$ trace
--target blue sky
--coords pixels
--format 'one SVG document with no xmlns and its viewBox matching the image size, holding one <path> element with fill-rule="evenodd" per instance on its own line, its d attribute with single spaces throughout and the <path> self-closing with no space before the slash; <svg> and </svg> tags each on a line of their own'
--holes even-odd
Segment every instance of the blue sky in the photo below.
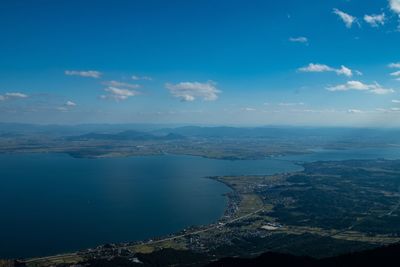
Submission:
<svg viewBox="0 0 400 267">
<path fill-rule="evenodd" d="M 400 126 L 400 0 L 255 1 L 184 1 L 65 1 L 37 0 L 26 1 L 12 0 L 0 2 L 0 122 L 13 122 L 75 124 L 84 123 L 177 123 L 244 125 L 293 125 Z"/>
</svg>

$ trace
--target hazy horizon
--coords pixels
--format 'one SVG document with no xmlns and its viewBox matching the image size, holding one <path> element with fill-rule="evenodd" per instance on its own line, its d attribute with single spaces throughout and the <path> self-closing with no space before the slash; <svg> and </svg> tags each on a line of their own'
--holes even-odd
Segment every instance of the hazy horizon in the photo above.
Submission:
<svg viewBox="0 0 400 267">
<path fill-rule="evenodd" d="M 317 128 L 348 129 L 363 129 L 386 130 L 400 130 L 400 126 L 367 126 L 325 125 L 313 125 L 277 124 L 227 124 L 185 123 L 118 123 L 78 123 L 74 124 L 62 123 L 35 123 L 13 122 L 0 122 L 0 125 L 16 125 L 25 126 L 40 126 L 44 127 L 49 126 L 70 127 L 91 126 L 125 126 L 146 127 L 159 128 L 165 127 L 169 128 L 190 127 L 197 127 L 216 128 L 220 127 L 235 128 L 314 128 L 319 129 Z"/>
</svg>

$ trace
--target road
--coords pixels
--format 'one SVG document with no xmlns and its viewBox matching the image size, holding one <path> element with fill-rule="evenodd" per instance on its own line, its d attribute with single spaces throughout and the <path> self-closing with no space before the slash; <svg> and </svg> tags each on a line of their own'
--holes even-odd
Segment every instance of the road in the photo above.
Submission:
<svg viewBox="0 0 400 267">
<path fill-rule="evenodd" d="M 252 216 L 264 210 L 263 208 L 262 208 L 255 211 L 239 217 L 233 219 L 223 224 L 223 225 L 219 224 L 213 225 L 207 228 L 190 232 L 184 234 L 173 236 L 158 240 L 150 241 L 143 243 L 145 245 L 151 245 L 164 242 L 181 238 L 191 235 L 199 234 L 205 232 L 218 228 L 224 225 L 236 222 L 248 217 Z M 47 261 L 60 261 L 68 259 L 68 258 L 77 257 L 82 254 L 77 255 L 79 254 L 76 252 L 74 253 L 62 254 L 50 256 L 34 258 L 25 260 L 22 262 L 27 263 L 31 263 Z M 133 246 L 121 246 L 118 248 L 122 248 L 126 249 L 131 247 Z"/>
<path fill-rule="evenodd" d="M 264 210 L 264 208 L 262 208 L 255 211 L 245 215 L 238 217 L 227 222 L 222 225 L 218 224 L 217 225 L 213 225 L 207 228 L 190 232 L 183 234 L 170 237 L 158 240 L 150 241 L 143 243 L 145 245 L 150 245 L 164 242 L 185 237 L 191 235 L 199 234 L 205 232 L 218 228 L 224 225 L 232 223 L 243 219 L 254 215 Z M 126 248 L 128 247 L 123 247 Z"/>
</svg>

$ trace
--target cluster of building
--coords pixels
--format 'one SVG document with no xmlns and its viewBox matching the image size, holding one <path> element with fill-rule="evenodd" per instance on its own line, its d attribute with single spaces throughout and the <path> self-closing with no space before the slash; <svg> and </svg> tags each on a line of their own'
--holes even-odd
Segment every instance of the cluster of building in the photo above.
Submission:
<svg viewBox="0 0 400 267">
<path fill-rule="evenodd" d="M 128 244 L 118 244 L 110 243 L 112 244 L 108 244 L 97 246 L 96 248 L 92 248 L 84 250 L 78 252 L 78 255 L 85 259 L 103 259 L 110 260 L 117 257 L 122 257 L 127 259 L 131 261 L 132 262 L 140 262 L 136 256 L 134 255 L 137 254 L 128 249 Z"/>
</svg>

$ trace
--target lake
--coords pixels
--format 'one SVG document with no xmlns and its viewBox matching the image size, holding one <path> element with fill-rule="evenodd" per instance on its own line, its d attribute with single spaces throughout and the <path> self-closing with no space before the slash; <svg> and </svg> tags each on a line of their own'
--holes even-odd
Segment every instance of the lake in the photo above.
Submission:
<svg viewBox="0 0 400 267">
<path fill-rule="evenodd" d="M 217 221 L 222 215 L 228 200 L 224 194 L 230 191 L 229 187 L 210 179 L 206 179 L 207 176 L 252 174 L 257 175 L 297 171 L 303 169 L 293 161 L 303 161 L 382 158 L 395 159 L 400 158 L 400 148 L 388 148 L 384 149 L 336 150 L 316 150 L 313 154 L 290 156 L 272 159 L 235 161 L 207 159 L 198 157 L 173 155 L 138 157 L 91 159 L 78 159 L 62 154 L 0 154 L 0 258 L 41 256 L 78 250 L 112 242 L 134 241 L 177 232 L 189 226 L 207 224 Z"/>
</svg>

